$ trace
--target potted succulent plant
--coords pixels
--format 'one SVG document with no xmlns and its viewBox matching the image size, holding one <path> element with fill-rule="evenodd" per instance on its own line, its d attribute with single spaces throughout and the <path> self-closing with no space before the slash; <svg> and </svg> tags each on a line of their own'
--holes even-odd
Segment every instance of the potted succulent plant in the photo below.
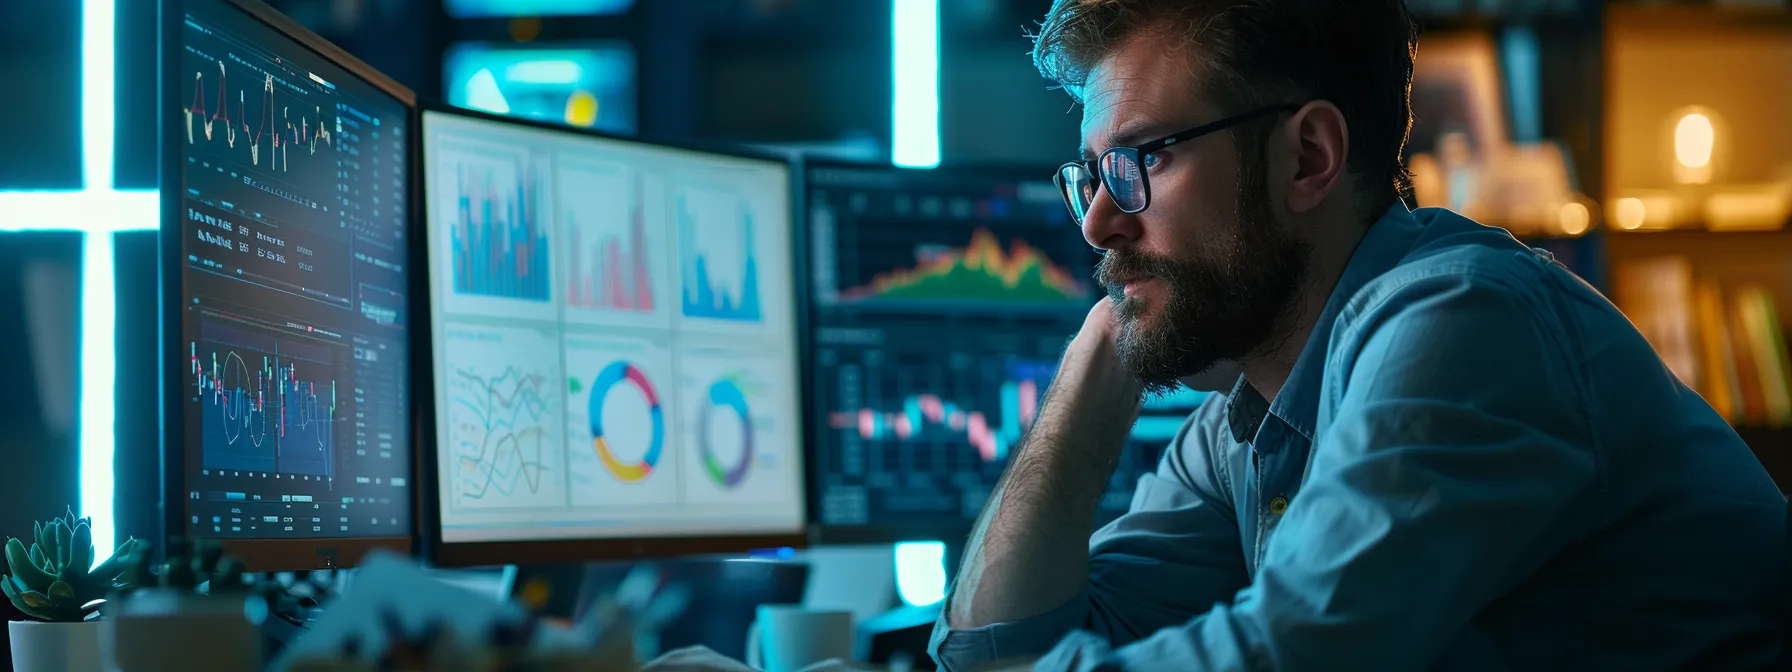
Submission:
<svg viewBox="0 0 1792 672">
<path fill-rule="evenodd" d="M 71 509 L 66 516 L 36 525 L 34 539 L 29 546 L 17 538 L 9 538 L 4 549 L 9 572 L 0 578 L 0 589 L 15 607 L 33 620 L 10 622 L 11 655 L 15 672 L 59 671 L 99 672 L 99 608 L 112 591 L 130 587 L 138 560 L 147 545 L 132 538 L 120 545 L 109 559 L 95 567 L 90 518 L 76 518 Z"/>
</svg>

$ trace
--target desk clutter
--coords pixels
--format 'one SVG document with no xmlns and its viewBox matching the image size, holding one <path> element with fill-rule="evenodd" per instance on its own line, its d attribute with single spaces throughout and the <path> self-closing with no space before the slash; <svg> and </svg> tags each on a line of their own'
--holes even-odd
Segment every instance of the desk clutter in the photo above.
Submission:
<svg viewBox="0 0 1792 672">
<path fill-rule="evenodd" d="M 448 672 L 634 672 L 643 661 L 663 652 L 661 636 L 694 607 L 728 611 L 712 593 L 730 592 L 725 583 L 705 579 L 742 580 L 755 575 L 769 578 L 770 592 L 731 591 L 746 600 L 771 599 L 807 579 L 806 565 L 786 562 L 770 568 L 728 562 L 640 563 L 626 568 L 591 566 L 574 587 L 573 618 L 546 617 L 549 588 L 534 586 L 513 599 L 443 579 L 407 556 L 377 550 L 353 573 L 291 583 L 245 573 L 243 564 L 212 541 L 181 542 L 153 562 L 154 549 L 140 540 L 129 539 L 96 565 L 90 520 L 71 514 L 37 525 L 31 542 L 7 539 L 7 570 L 0 580 L 10 603 L 31 619 L 9 623 L 12 669 L 16 672 L 171 672 L 188 670 L 302 672 L 425 670 Z M 755 669 L 796 671 L 834 660 L 814 669 L 869 670 L 882 668 L 844 663 L 854 655 L 855 635 L 852 612 L 759 602 L 744 629 L 744 660 Z M 913 656 L 898 655 L 890 669 L 910 670 Z M 270 641 L 270 632 L 297 633 L 288 641 Z M 268 628 L 279 622 L 303 624 L 298 630 Z"/>
</svg>

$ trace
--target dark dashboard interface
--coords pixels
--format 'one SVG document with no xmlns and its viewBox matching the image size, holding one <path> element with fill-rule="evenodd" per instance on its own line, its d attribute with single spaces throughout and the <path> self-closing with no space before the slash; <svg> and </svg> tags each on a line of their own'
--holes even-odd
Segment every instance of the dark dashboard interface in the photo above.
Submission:
<svg viewBox="0 0 1792 672">
<path fill-rule="evenodd" d="M 925 171 L 816 165 L 808 174 L 814 339 L 814 430 L 819 438 L 813 473 L 819 494 L 819 520 L 827 529 L 862 528 L 917 534 L 962 530 L 977 517 L 1017 444 L 1036 417 L 1064 347 L 1102 293 L 1091 277 L 1099 256 L 1071 220 L 1046 171 L 1034 176 L 945 169 Z M 1100 506 L 1098 524 L 1125 512 L 1139 476 L 1152 470 L 1180 423 L 1202 396 L 1186 393 L 1148 402 Z"/>
<path fill-rule="evenodd" d="M 182 333 L 186 355 L 182 459 L 170 468 L 183 470 L 189 536 L 235 539 L 267 539 L 408 536 L 411 525 L 406 331 L 407 106 L 221 0 L 188 1 L 181 34 L 182 209 Z"/>
</svg>

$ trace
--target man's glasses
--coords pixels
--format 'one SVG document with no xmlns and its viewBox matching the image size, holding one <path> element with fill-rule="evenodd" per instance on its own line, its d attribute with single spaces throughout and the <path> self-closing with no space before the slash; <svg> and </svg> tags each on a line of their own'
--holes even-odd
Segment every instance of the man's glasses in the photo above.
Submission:
<svg viewBox="0 0 1792 672">
<path fill-rule="evenodd" d="M 1244 122 L 1271 115 L 1298 110 L 1300 105 L 1284 104 L 1262 108 L 1202 125 L 1138 146 L 1109 148 L 1094 161 L 1072 161 L 1061 166 L 1054 176 L 1054 180 L 1078 225 L 1082 225 L 1085 215 L 1104 186 L 1117 207 L 1126 214 L 1139 214 L 1150 205 L 1150 188 L 1146 163 L 1155 153 L 1175 144 L 1192 140 Z M 1101 180 L 1094 179 L 1099 173 Z"/>
</svg>

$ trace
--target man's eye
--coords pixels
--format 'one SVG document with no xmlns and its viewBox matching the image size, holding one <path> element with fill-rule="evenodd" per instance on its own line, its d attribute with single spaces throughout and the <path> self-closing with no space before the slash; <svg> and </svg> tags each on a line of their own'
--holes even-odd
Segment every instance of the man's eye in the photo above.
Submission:
<svg viewBox="0 0 1792 672">
<path fill-rule="evenodd" d="M 1160 157 L 1155 153 L 1144 155 L 1143 159 L 1144 167 L 1148 170 L 1156 167 L 1161 161 Z"/>
</svg>

